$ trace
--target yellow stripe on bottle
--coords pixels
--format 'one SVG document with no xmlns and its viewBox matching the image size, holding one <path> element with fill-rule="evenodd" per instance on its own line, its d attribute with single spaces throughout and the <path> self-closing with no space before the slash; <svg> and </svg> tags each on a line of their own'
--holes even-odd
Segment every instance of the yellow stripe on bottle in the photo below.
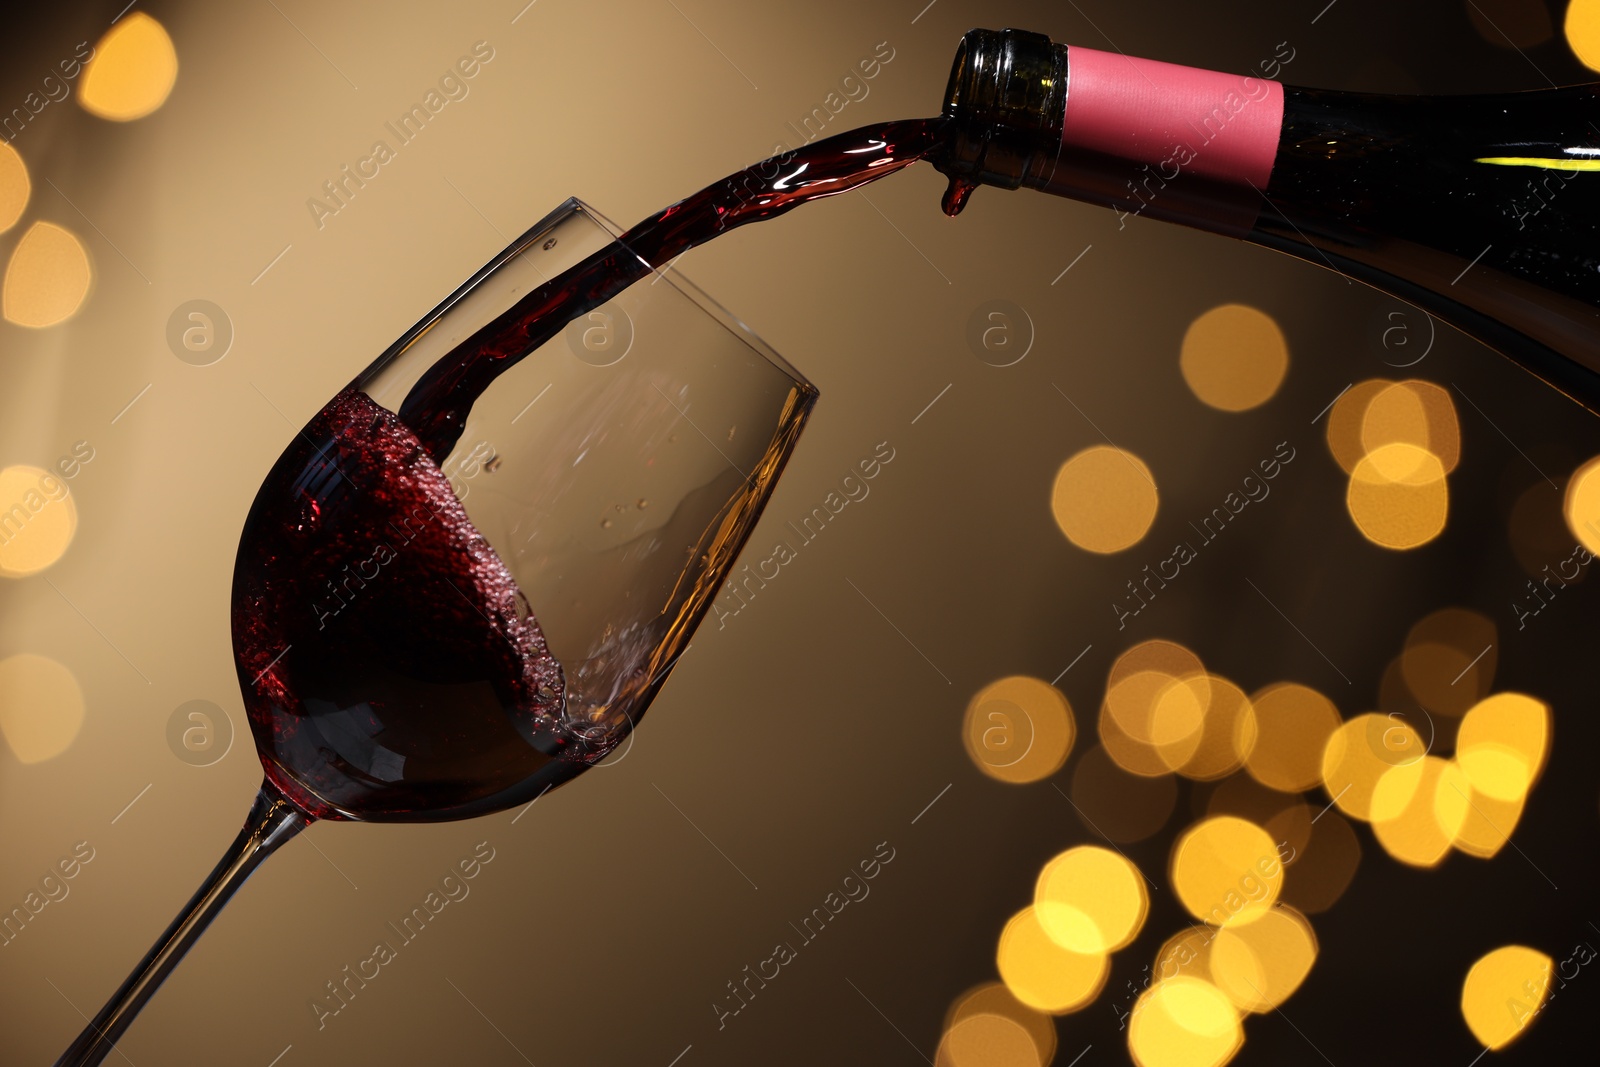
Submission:
<svg viewBox="0 0 1600 1067">
<path fill-rule="evenodd" d="M 1582 171 L 1600 171 L 1600 159 L 1571 159 L 1536 157 L 1506 157 L 1478 157 L 1475 162 L 1506 166 L 1519 166 L 1575 172 Z"/>
</svg>

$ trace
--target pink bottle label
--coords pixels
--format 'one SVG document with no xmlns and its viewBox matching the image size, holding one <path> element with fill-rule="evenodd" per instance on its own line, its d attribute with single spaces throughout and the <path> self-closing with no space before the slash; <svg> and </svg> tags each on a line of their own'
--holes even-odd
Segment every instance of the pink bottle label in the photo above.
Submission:
<svg viewBox="0 0 1600 1067">
<path fill-rule="evenodd" d="M 1144 166 L 1166 183 L 1188 175 L 1245 191 L 1264 190 L 1270 178 L 1282 124 L 1284 101 L 1282 85 L 1272 80 L 1209 71 L 1073 46 L 1068 52 L 1068 84 L 1062 143 L 1068 157 L 1086 151 Z M 1254 220 L 1240 217 L 1242 202 L 1215 221 L 1222 230 L 1247 229 Z M 1126 201 L 1134 206 L 1140 201 L 1130 196 Z"/>
</svg>

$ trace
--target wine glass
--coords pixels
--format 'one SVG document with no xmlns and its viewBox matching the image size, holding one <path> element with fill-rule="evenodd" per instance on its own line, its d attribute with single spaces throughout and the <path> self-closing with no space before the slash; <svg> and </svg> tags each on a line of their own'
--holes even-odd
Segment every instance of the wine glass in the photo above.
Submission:
<svg viewBox="0 0 1600 1067">
<path fill-rule="evenodd" d="M 264 858 L 314 820 L 431 821 L 472 817 L 528 802 L 599 761 L 629 734 L 682 652 L 759 516 L 816 397 L 816 390 L 748 330 L 673 270 L 648 271 L 617 242 L 618 230 L 581 201 L 569 200 L 508 247 L 397 342 L 301 430 L 268 474 L 246 520 L 233 579 L 235 665 L 266 778 L 238 839 L 182 912 L 57 1064 L 99 1064 L 176 963 Z M 465 416 L 425 444 L 393 412 L 440 412 L 437 369 L 471 359 L 484 329 L 525 307 L 548 307 L 585 264 L 620 262 L 642 280 L 591 306 L 530 352 L 497 351 L 489 388 L 455 408 Z"/>
</svg>

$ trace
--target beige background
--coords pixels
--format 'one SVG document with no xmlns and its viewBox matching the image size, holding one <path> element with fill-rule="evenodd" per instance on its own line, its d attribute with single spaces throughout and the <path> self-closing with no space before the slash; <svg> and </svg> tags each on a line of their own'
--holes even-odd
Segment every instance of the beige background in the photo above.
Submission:
<svg viewBox="0 0 1600 1067">
<path fill-rule="evenodd" d="M 1517 841 L 1561 890 L 1556 893 L 1513 854 L 1426 874 L 1401 870 L 1370 844 L 1354 889 L 1319 928 L 1325 955 L 1290 1013 L 1334 1062 L 1468 1062 L 1476 1050 L 1453 1007 L 1466 964 L 1495 944 L 1538 940 L 1554 953 L 1585 932 L 1597 833 L 1584 647 L 1588 585 L 1518 635 L 1508 603 L 1524 585 L 1504 527 L 1507 503 L 1546 472 L 1558 482 L 1600 446 L 1592 417 L 1445 326 L 1417 375 L 1460 386 L 1484 411 L 1458 403 L 1466 444 L 1446 536 L 1417 553 L 1388 554 L 1358 537 L 1314 416 L 1352 379 L 1390 375 L 1380 337 L 1400 303 L 1313 267 L 1229 241 L 1034 195 L 981 189 L 958 222 L 938 213 L 939 175 L 921 168 L 697 250 L 681 267 L 815 381 L 823 399 L 764 521 L 769 529 L 808 510 L 881 441 L 897 450 L 865 501 L 850 508 L 738 617 L 701 633 L 624 760 L 548 797 L 512 826 L 513 812 L 442 826 L 317 825 L 264 866 L 154 1000 L 122 1045 L 135 1064 L 283 1063 L 671 1064 L 802 1063 L 915 1063 L 932 1054 L 949 1000 L 993 974 L 994 939 L 1049 855 L 1093 837 L 1049 783 L 1013 788 L 979 775 L 963 753 L 958 724 L 970 694 L 1007 673 L 1060 679 L 1082 732 L 1090 729 L 1109 661 L 1135 639 L 1177 637 L 1247 689 L 1288 677 L 1329 692 L 1347 717 L 1375 706 L 1378 676 L 1417 617 L 1449 603 L 1472 605 L 1501 626 L 1501 686 L 1532 690 L 1557 708 L 1558 749 Z M 936 111 L 956 39 L 974 25 L 1029 27 L 1070 42 L 1223 69 L 1245 69 L 1290 40 L 1289 83 L 1375 91 L 1503 91 L 1543 85 L 1530 61 L 1474 32 L 1465 4 L 1343 0 L 1311 24 L 1321 4 L 1217 3 L 904 3 L 572 2 L 502 3 L 141 3 L 172 32 L 182 72 L 164 109 L 123 126 L 56 104 L 16 142 L 35 179 L 29 211 L 81 234 L 96 272 L 90 300 L 69 324 L 35 332 L 0 323 L 0 463 L 48 465 L 84 438 L 97 456 L 72 485 L 81 525 L 67 556 L 42 576 L 0 582 L 0 656 L 35 651 L 67 665 L 82 686 L 88 714 L 73 746 L 53 760 L 25 766 L 0 747 L 0 907 L 9 909 L 79 840 L 97 856 L 0 957 L 0 1060 L 47 1063 L 107 996 L 231 840 L 259 780 L 232 669 L 227 604 L 237 533 L 258 484 L 292 432 L 389 342 L 514 236 L 570 194 L 626 224 L 769 152 L 880 41 L 895 57 L 830 129 Z M 1108 558 L 1066 544 L 1047 508 L 1055 469 L 1104 433 L 1151 464 L 1163 509 L 1144 544 Z M 1228 416 L 1199 404 L 1178 375 L 1178 344 L 1194 316 L 1232 300 L 1273 314 L 1291 345 L 1286 386 L 1260 410 Z M 1123 634 L 1108 606 L 1126 582 L 1282 440 L 1299 456 L 1264 502 Z M 320 1033 L 307 1002 L 481 840 L 497 851 L 471 890 Z M 458 100 L 319 231 L 304 203 L 480 39 L 496 53 Z M 872 890 L 721 1032 L 709 1004 L 882 841 L 897 851 Z M 90 4 L 7 32 L 4 99 L 21 98 L 40 69 L 102 31 L 121 4 Z M 223 306 L 237 333 L 226 359 L 201 369 L 174 359 L 163 336 L 172 309 L 197 297 Z M 1025 307 L 1038 334 L 1027 359 L 1006 369 L 980 363 L 964 339 L 973 310 L 996 297 Z M 186 766 L 165 742 L 172 709 L 195 698 L 225 707 L 241 735 L 216 766 Z M 1086 1064 L 1127 1061 L 1107 996 L 1061 1024 L 1062 1064 L 1092 1043 Z M 1541 1063 L 1591 1025 L 1578 991 L 1515 1053 Z M 1276 1016 L 1252 1022 L 1242 1063 L 1311 1059 L 1295 1029 Z M 1180 918 L 1159 888 L 1147 933 L 1112 972 L 1119 991 Z M 1161 887 L 1167 845 L 1190 811 L 1186 790 L 1167 833 L 1127 851 Z M 1558 36 L 1527 55 L 1561 82 L 1584 78 Z M 1248 577 L 1316 640 L 1313 648 L 1250 590 Z"/>
</svg>

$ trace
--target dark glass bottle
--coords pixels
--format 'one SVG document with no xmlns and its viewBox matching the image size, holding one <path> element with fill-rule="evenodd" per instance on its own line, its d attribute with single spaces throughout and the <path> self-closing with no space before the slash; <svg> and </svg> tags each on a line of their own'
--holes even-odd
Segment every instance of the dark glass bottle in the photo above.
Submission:
<svg viewBox="0 0 1600 1067">
<path fill-rule="evenodd" d="M 1057 44 L 1040 34 L 1009 30 L 971 30 L 959 45 L 944 104 L 949 140 L 935 164 L 952 180 L 944 210 L 957 213 L 975 186 L 1028 187 L 1113 208 L 1121 220 L 1143 215 L 1223 233 L 1330 267 L 1424 308 L 1495 348 L 1593 410 L 1600 410 L 1600 131 L 1600 85 L 1497 95 L 1410 98 L 1292 88 L 1261 77 L 1228 75 Z"/>
</svg>

